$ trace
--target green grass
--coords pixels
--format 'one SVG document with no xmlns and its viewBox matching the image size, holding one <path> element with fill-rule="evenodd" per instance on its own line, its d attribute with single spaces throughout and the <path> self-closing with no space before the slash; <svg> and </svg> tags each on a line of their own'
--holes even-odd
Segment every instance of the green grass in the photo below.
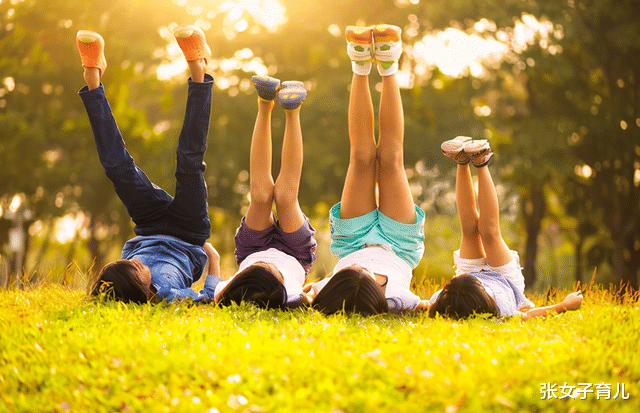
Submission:
<svg viewBox="0 0 640 413">
<path fill-rule="evenodd" d="M 45 284 L 27 291 L 0 291 L 0 412 L 108 412 L 112 411 L 179 412 L 304 412 L 446 412 L 640 412 L 640 355 L 640 310 L 637 302 L 618 303 L 608 292 L 598 289 L 590 290 L 580 311 L 525 322 L 515 319 L 500 321 L 478 319 L 462 322 L 427 318 L 423 315 L 366 317 L 324 316 L 309 310 L 286 312 L 260 310 L 249 305 L 227 308 L 185 303 L 140 306 L 88 301 L 82 292 Z M 612 383 L 611 398 L 598 400 L 594 391 L 585 399 L 541 400 L 541 383 L 564 385 Z M 623 382 L 630 398 L 613 400 L 617 384 Z M 532 297 L 537 304 L 544 304 L 539 297 Z"/>
</svg>

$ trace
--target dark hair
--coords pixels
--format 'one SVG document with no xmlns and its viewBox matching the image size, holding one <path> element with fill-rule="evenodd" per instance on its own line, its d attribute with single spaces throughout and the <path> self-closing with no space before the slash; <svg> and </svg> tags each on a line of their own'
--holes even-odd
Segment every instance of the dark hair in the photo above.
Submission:
<svg viewBox="0 0 640 413">
<path fill-rule="evenodd" d="M 454 319 L 464 319 L 477 314 L 490 314 L 497 317 L 500 315 L 499 310 L 493 298 L 490 297 L 477 278 L 469 274 L 464 274 L 453 278 L 444 288 L 436 300 L 429 310 L 429 317 L 433 318 L 437 314 Z"/>
<path fill-rule="evenodd" d="M 271 309 L 276 308 L 281 308 L 285 305 L 287 296 L 285 287 L 271 271 L 261 266 L 251 265 L 241 272 L 237 274 L 221 294 L 217 302 L 224 306 L 228 306 L 234 303 L 239 304 L 243 301 L 249 301 L 263 308 Z"/>
<path fill-rule="evenodd" d="M 367 274 L 352 268 L 348 268 L 337 272 L 315 297 L 312 302 L 312 307 L 327 315 L 343 311 L 347 313 L 355 313 L 367 316 L 389 312 L 389 307 L 382 290 L 381 286 Z"/>
<path fill-rule="evenodd" d="M 129 260 L 122 259 L 110 263 L 104 266 L 92 284 L 91 291 L 91 295 L 96 296 L 104 294 L 106 298 L 124 302 L 145 303 L 154 295 L 149 286 L 145 285 L 140 278 L 140 271 L 139 267 Z"/>
</svg>

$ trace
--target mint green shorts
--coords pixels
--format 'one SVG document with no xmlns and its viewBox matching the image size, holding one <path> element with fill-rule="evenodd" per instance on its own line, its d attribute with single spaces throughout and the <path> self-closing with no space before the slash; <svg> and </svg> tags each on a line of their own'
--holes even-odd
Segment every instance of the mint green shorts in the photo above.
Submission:
<svg viewBox="0 0 640 413">
<path fill-rule="evenodd" d="M 371 245 L 388 245 L 393 252 L 413 268 L 417 266 L 424 253 L 424 230 L 425 214 L 419 207 L 415 205 L 416 219 L 415 224 L 406 224 L 395 221 L 382 213 L 377 209 L 358 217 L 346 219 L 340 218 L 340 202 L 331 208 L 330 213 L 331 239 L 332 237 L 331 250 L 335 255 L 341 258 L 362 248 Z"/>
</svg>

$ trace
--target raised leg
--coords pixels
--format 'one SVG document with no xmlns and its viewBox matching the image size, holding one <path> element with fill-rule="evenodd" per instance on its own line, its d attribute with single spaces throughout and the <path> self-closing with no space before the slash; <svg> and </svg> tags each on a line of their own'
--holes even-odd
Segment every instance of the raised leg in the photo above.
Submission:
<svg viewBox="0 0 640 413">
<path fill-rule="evenodd" d="M 91 125 L 99 158 L 108 178 L 113 182 L 115 190 L 137 227 L 143 227 L 155 221 L 157 217 L 162 215 L 171 201 L 171 196 L 161 189 L 151 183 L 143 171 L 139 169 L 126 149 L 123 139 L 104 93 L 104 88 L 100 87 L 101 78 L 106 68 L 106 61 L 104 57 L 104 41 L 99 34 L 91 31 L 82 30 L 77 33 L 76 43 L 84 70 L 84 78 L 87 85 L 79 91 L 79 95 L 82 99 Z"/>
<path fill-rule="evenodd" d="M 379 207 L 381 212 L 391 218 L 401 223 L 412 224 L 416 222 L 416 216 L 414 203 L 405 171 L 403 153 L 404 127 L 404 115 L 399 87 L 395 74 L 382 77 L 382 90 L 379 114 L 379 141 L 377 149 L 379 166 L 378 176 L 379 188 Z"/>
<path fill-rule="evenodd" d="M 506 264 L 512 260 L 510 250 L 502 237 L 499 222 L 499 209 L 498 200 L 494 184 L 491 175 L 487 166 L 477 167 L 478 177 L 478 204 L 480 213 L 479 216 L 478 227 L 487 258 L 487 263 L 493 267 L 498 267 Z"/>
<path fill-rule="evenodd" d="M 460 258 L 475 259 L 484 257 L 485 254 L 478 227 L 478 213 L 476 207 L 476 201 L 469 163 L 457 165 L 456 178 L 456 200 L 462 233 L 460 248 Z"/>
<path fill-rule="evenodd" d="M 202 30 L 194 26 L 188 26 L 174 30 L 174 35 L 187 61 L 191 76 L 188 83 L 188 97 L 182 129 L 179 138 L 177 152 L 176 185 L 175 197 L 168 209 L 168 213 L 172 220 L 171 225 L 186 233 L 191 241 L 204 244 L 210 235 L 210 224 L 208 212 L 208 196 L 204 173 L 206 166 L 204 158 L 207 147 L 213 80 L 211 76 L 205 74 L 207 63 L 205 55 L 210 53 Z"/>
<path fill-rule="evenodd" d="M 303 143 L 300 122 L 300 107 L 290 110 L 285 110 L 286 121 L 282 151 L 281 168 L 275 183 L 274 194 L 279 223 L 282 229 L 286 232 L 293 232 L 301 228 L 304 223 L 304 216 L 300 208 L 298 196 L 303 163 Z"/>
<path fill-rule="evenodd" d="M 367 214 L 377 207 L 375 192 L 376 180 L 376 148 L 374 130 L 374 115 L 367 75 L 360 75 L 353 73 L 349 104 L 348 121 L 350 145 L 350 158 L 341 199 L 341 207 L 340 214 L 343 219 L 353 218 Z"/>
<path fill-rule="evenodd" d="M 100 75 L 100 70 L 97 68 L 84 68 L 84 78 L 89 90 L 93 90 L 99 87 L 101 78 Z"/>
<path fill-rule="evenodd" d="M 272 206 L 274 198 L 274 181 L 271 173 L 272 157 L 271 114 L 275 102 L 258 99 L 258 112 L 253 132 L 250 153 L 250 192 L 251 198 L 245 221 L 246 225 L 251 229 L 261 231 L 273 225 Z"/>
<path fill-rule="evenodd" d="M 192 61 L 188 61 L 189 71 L 190 69 L 191 78 L 193 82 L 200 83 L 204 82 L 207 63 L 206 59 L 202 58 L 197 60 Z"/>
</svg>

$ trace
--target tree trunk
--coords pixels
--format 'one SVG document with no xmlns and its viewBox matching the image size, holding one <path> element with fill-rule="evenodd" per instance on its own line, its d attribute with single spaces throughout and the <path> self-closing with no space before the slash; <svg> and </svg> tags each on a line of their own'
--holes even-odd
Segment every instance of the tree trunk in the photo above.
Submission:
<svg viewBox="0 0 640 413">
<path fill-rule="evenodd" d="M 47 230 L 46 234 L 42 243 L 39 249 L 33 265 L 29 273 L 34 275 L 36 278 L 40 278 L 39 275 L 40 266 L 45 255 L 50 245 L 50 243 L 53 233 L 54 226 L 53 223 L 53 218 L 50 216 L 46 224 Z"/>
<path fill-rule="evenodd" d="M 636 248 L 636 242 L 635 237 L 637 236 L 635 229 L 631 230 L 628 228 L 617 228 L 617 230 L 612 232 L 615 247 L 613 253 L 613 268 L 614 274 L 622 291 L 629 289 L 633 291 L 639 291 L 638 279 L 640 268 L 640 253 Z"/>
<path fill-rule="evenodd" d="M 575 281 L 580 284 L 582 284 L 583 278 L 583 256 L 582 252 L 584 241 L 584 236 L 581 234 L 579 234 L 579 238 L 576 244 L 575 249 Z"/>
<path fill-rule="evenodd" d="M 11 269 L 15 275 L 15 284 L 17 289 L 22 290 L 29 281 L 25 272 L 25 267 L 26 259 L 30 244 L 30 237 L 27 230 L 30 222 L 20 220 L 18 223 L 22 236 L 20 239 L 20 245 L 17 251 L 13 255 L 11 262 Z"/>
<path fill-rule="evenodd" d="M 526 230 L 527 234 L 524 261 L 523 274 L 526 286 L 530 287 L 534 285 L 537 278 L 535 265 L 538 251 L 538 236 L 540 232 L 542 219 L 545 213 L 546 208 L 543 191 L 536 183 L 532 183 L 528 189 L 528 195 L 522 199 L 521 206 L 523 216 L 525 219 Z"/>
</svg>

